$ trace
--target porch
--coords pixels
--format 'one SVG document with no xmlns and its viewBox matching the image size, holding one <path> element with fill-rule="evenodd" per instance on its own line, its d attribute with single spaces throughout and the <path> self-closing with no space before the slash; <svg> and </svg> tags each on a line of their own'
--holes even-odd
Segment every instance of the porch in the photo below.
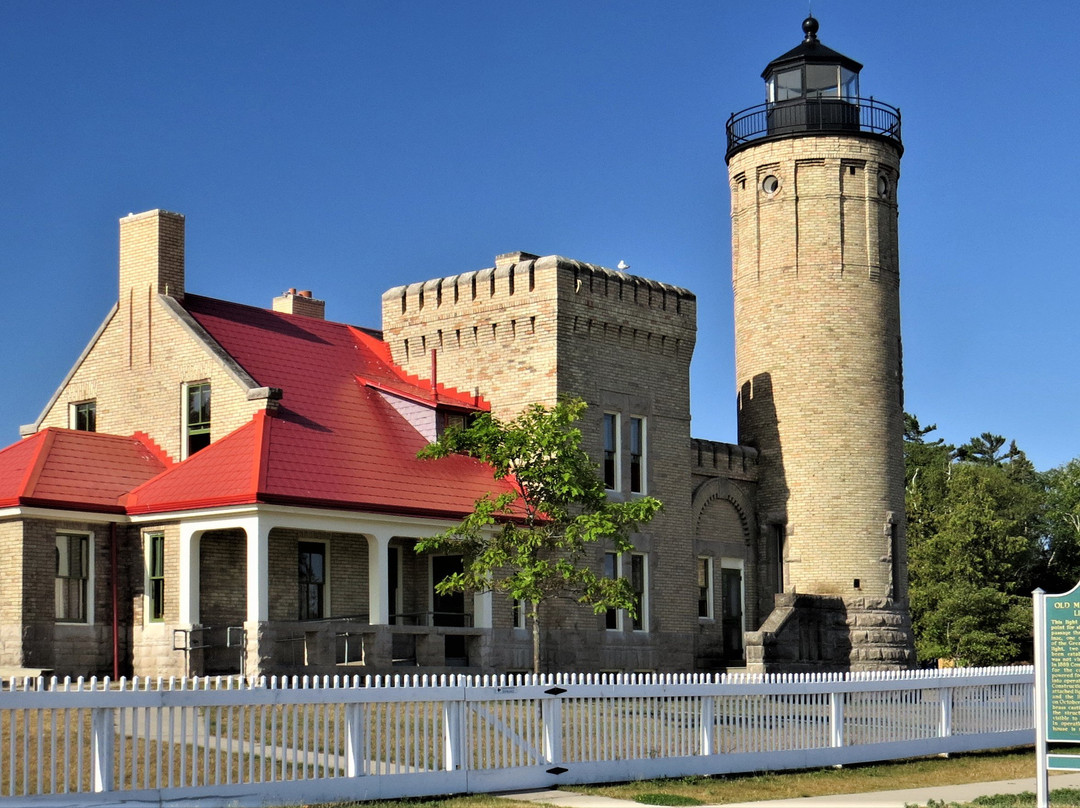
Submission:
<svg viewBox="0 0 1080 808">
<path fill-rule="evenodd" d="M 445 525 L 419 519 L 384 519 L 353 514 L 333 514 L 261 508 L 211 519 L 186 519 L 175 532 L 160 533 L 153 528 L 143 528 L 143 543 L 162 545 L 161 585 L 149 583 L 143 596 L 147 618 L 135 627 L 135 673 L 282 675 L 386 674 L 396 672 L 478 672 L 492 667 L 493 632 L 502 648 L 514 642 L 509 605 L 504 620 L 493 620 L 492 594 L 439 596 L 433 585 L 462 566 L 459 555 L 417 555 L 416 540 L 444 529 Z M 528 651 L 527 638 L 521 638 L 522 654 Z"/>
</svg>

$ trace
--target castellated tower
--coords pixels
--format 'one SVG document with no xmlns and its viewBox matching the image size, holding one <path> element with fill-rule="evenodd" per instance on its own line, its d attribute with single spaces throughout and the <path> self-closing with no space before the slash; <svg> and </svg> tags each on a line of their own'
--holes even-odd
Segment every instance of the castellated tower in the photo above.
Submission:
<svg viewBox="0 0 1080 808">
<path fill-rule="evenodd" d="M 913 659 L 906 585 L 902 392 L 896 192 L 902 151 L 899 111 L 858 95 L 859 64 L 817 41 L 818 22 L 811 17 L 803 21 L 804 42 L 766 67 L 767 103 L 732 116 L 728 124 L 728 161 L 731 192 L 739 443 L 759 449 L 758 516 L 762 540 L 759 580 L 765 624 L 748 638 L 748 653 L 763 669 L 790 668 L 792 660 L 811 668 L 854 669 L 909 666 Z"/>
<path fill-rule="evenodd" d="M 494 267 L 392 289 L 383 294 L 383 333 L 395 361 L 412 373 L 485 397 L 497 417 L 511 418 L 532 402 L 552 404 L 564 393 L 582 397 L 589 405 L 582 428 L 585 449 L 599 461 L 611 448 L 610 496 L 620 498 L 646 492 L 665 502 L 665 511 L 633 537 L 636 558 L 620 560 L 624 575 L 639 574 L 647 580 L 648 600 L 639 621 L 596 614 L 571 602 L 559 603 L 546 625 L 559 629 L 558 642 L 545 642 L 546 665 L 552 670 L 693 670 L 697 627 L 685 616 L 697 614 L 697 590 L 685 583 L 696 579 L 690 511 L 690 463 L 689 365 L 696 338 L 696 298 L 687 290 L 570 259 L 516 252 L 498 256 Z M 493 640 L 503 669 L 528 669 L 531 656 L 527 633 L 511 628 L 511 605 L 493 603 Z M 603 569 L 605 548 L 597 546 L 594 564 Z"/>
</svg>

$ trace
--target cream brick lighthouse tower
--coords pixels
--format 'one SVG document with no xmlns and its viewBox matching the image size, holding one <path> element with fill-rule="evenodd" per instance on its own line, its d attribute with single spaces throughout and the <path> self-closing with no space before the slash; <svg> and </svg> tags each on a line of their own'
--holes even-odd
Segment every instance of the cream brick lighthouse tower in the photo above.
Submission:
<svg viewBox="0 0 1080 808">
<path fill-rule="evenodd" d="M 763 669 L 860 669 L 909 666 L 913 657 L 907 602 L 904 506 L 903 419 L 896 198 L 902 148 L 899 110 L 859 95 L 859 63 L 822 45 L 817 39 L 818 21 L 809 16 L 803 23 L 804 41 L 765 67 L 767 103 L 733 115 L 728 123 L 728 160 L 732 207 L 733 271 L 740 443 L 760 449 L 759 506 L 762 613 L 770 615 L 759 631 L 748 634 L 748 664 Z"/>
</svg>

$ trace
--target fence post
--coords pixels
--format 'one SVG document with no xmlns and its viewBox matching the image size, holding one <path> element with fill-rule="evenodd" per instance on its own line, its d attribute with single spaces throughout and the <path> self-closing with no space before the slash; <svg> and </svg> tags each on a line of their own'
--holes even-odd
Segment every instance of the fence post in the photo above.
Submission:
<svg viewBox="0 0 1080 808">
<path fill-rule="evenodd" d="M 114 761 L 114 712 L 112 708 L 91 708 L 91 787 L 93 792 L 113 791 Z"/>
<path fill-rule="evenodd" d="M 944 687 L 939 691 L 941 704 L 940 726 L 939 737 L 950 737 L 952 733 L 953 687 Z"/>
<path fill-rule="evenodd" d="M 360 703 L 351 703 L 345 705 L 344 715 L 345 719 L 346 761 L 346 777 L 359 777 L 367 774 L 367 757 L 364 753 L 364 738 L 366 727 L 364 712 L 364 705 Z"/>
<path fill-rule="evenodd" d="M 832 747 L 844 747 L 844 692 L 832 692 L 829 697 L 830 699 L 830 743 Z"/>
<path fill-rule="evenodd" d="M 715 722 L 715 707 L 716 699 L 712 696 L 702 696 L 701 701 L 699 736 L 699 755 L 712 755 L 712 743 L 713 729 Z"/>
<path fill-rule="evenodd" d="M 557 696 L 541 700 L 541 717 L 543 728 L 544 755 L 546 763 L 557 766 L 561 764 L 563 755 L 562 748 L 562 700 Z"/>
<path fill-rule="evenodd" d="M 461 731 L 462 713 L 464 705 L 464 701 L 444 701 L 443 706 L 443 745 L 444 771 L 454 771 L 461 767 L 465 757 L 464 751 L 461 747 L 463 736 Z"/>
</svg>

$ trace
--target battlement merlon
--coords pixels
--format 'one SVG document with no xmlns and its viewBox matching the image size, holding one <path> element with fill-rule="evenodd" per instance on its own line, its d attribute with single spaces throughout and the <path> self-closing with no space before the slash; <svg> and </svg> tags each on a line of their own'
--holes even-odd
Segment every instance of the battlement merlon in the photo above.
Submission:
<svg viewBox="0 0 1080 808">
<path fill-rule="evenodd" d="M 691 467 L 694 473 L 706 476 L 719 476 L 757 482 L 759 453 L 756 448 L 748 446 L 696 438 L 691 438 Z"/>
<path fill-rule="evenodd" d="M 574 295 L 605 299 L 606 305 L 618 301 L 687 319 L 696 327 L 696 296 L 687 289 L 624 272 L 555 255 L 541 257 L 517 251 L 498 256 L 493 267 L 391 288 L 383 294 L 383 310 L 413 316 L 431 307 L 440 308 L 445 305 L 485 308 L 485 301 L 500 299 L 500 304 L 519 292 L 535 293 L 543 288 L 565 288 L 568 284 Z"/>
</svg>

